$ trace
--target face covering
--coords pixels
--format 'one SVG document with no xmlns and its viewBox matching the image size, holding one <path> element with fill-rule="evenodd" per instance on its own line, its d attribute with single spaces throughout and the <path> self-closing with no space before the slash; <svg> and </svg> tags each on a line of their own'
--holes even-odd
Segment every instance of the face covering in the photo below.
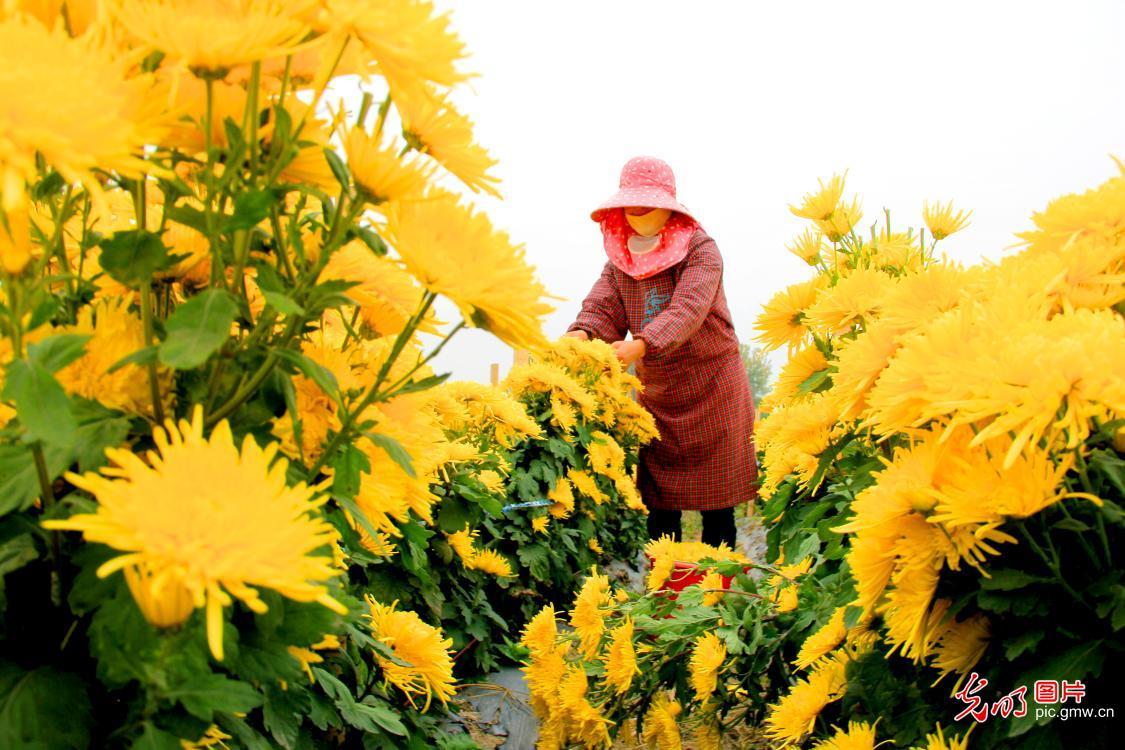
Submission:
<svg viewBox="0 0 1125 750">
<path fill-rule="evenodd" d="M 643 214 L 635 215 L 625 212 L 625 217 L 628 223 L 637 234 L 644 236 L 654 236 L 662 230 L 671 215 L 671 211 L 667 209 L 653 209 Z"/>
</svg>

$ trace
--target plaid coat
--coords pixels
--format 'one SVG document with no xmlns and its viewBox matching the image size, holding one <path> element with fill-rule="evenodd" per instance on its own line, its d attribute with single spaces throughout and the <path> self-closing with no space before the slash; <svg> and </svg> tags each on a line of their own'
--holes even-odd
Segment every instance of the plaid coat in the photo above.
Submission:
<svg viewBox="0 0 1125 750">
<path fill-rule="evenodd" d="M 687 256 L 677 265 L 638 281 L 609 263 L 585 299 L 580 314 L 570 328 L 610 342 L 623 339 L 628 331 L 646 342 L 646 354 L 636 367 L 645 388 L 639 400 L 655 417 L 662 438 L 641 449 L 638 487 L 647 506 L 654 509 L 711 510 L 731 507 L 756 497 L 757 464 L 753 443 L 754 410 L 748 379 L 722 286 L 722 260 L 715 241 L 700 229 L 692 236 Z"/>
</svg>

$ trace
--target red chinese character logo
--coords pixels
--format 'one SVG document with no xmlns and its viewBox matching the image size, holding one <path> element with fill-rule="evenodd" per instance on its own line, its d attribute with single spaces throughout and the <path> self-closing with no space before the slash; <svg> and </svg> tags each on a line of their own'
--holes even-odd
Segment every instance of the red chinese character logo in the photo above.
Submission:
<svg viewBox="0 0 1125 750">
<path fill-rule="evenodd" d="M 978 723 L 982 723 L 989 717 L 989 708 L 978 694 L 988 683 L 988 679 L 980 678 L 977 673 L 973 671 L 970 675 L 966 684 L 955 696 L 967 705 L 955 718 L 955 721 L 959 721 L 967 716 L 971 715 Z"/>
<path fill-rule="evenodd" d="M 1011 715 L 1017 717 L 1022 717 L 1026 715 L 1027 711 L 1025 696 L 1027 690 L 1027 686 L 1021 686 L 992 704 L 991 713 L 994 716 L 998 714 L 1005 718 Z M 1016 706 L 1017 699 L 1019 704 L 1018 709 Z"/>
<path fill-rule="evenodd" d="M 1062 680 L 1061 702 L 1066 704 L 1072 697 L 1078 705 L 1081 703 L 1086 691 L 1084 684 L 1081 680 L 1070 682 Z"/>
<path fill-rule="evenodd" d="M 1034 697 L 1036 702 L 1042 704 L 1054 704 L 1059 702 L 1059 682 L 1055 680 L 1037 680 L 1034 684 Z"/>
</svg>

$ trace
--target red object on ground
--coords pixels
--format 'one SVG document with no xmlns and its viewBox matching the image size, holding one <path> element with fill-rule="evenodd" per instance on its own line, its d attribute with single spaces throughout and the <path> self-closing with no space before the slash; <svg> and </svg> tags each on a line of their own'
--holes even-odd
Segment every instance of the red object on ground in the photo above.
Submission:
<svg viewBox="0 0 1125 750">
<path fill-rule="evenodd" d="M 674 565 L 671 575 L 664 583 L 659 590 L 676 591 L 681 591 L 690 586 L 700 584 L 707 573 L 700 571 L 697 564 L 677 561 Z M 732 576 L 722 576 L 722 585 L 723 589 L 729 589 L 733 578 Z"/>
</svg>

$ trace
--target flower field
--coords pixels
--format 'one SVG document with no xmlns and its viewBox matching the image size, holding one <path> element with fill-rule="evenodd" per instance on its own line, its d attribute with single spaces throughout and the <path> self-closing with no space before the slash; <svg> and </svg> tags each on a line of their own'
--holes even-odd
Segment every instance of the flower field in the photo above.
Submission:
<svg viewBox="0 0 1125 750">
<path fill-rule="evenodd" d="M 694 542 L 649 541 L 636 476 L 639 449 L 659 436 L 653 418 L 633 397 L 642 386 L 603 341 L 549 340 L 543 329 L 554 298 L 511 238 L 470 201 L 474 194 L 499 194 L 494 161 L 450 96 L 469 79 L 463 45 L 446 17 L 422 0 L 63 0 L 6 3 L 0 11 L 0 748 L 475 748 L 457 692 L 502 665 L 522 666 L 542 748 L 812 747 L 825 750 L 1110 747 L 1112 722 L 1058 722 L 1032 685 L 1081 682 L 1090 704 L 1113 705 L 1113 676 L 1124 667 L 1125 588 L 1119 568 L 1125 520 L 1125 172 L 1037 211 L 1015 252 L 966 268 L 944 258 L 941 244 L 970 220 L 950 204 L 926 205 L 919 228 L 862 223 L 861 204 L 835 175 L 790 208 L 809 226 L 788 248 L 809 265 L 809 280 L 778 292 L 757 318 L 758 341 L 789 354 L 759 421 L 765 557 Z M 434 358 L 467 326 L 533 354 L 497 385 L 452 380 L 433 369 Z M 648 555 L 643 587 L 611 579 L 607 569 Z M 456 319 L 440 320 L 439 297 Z"/>
</svg>

